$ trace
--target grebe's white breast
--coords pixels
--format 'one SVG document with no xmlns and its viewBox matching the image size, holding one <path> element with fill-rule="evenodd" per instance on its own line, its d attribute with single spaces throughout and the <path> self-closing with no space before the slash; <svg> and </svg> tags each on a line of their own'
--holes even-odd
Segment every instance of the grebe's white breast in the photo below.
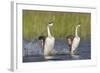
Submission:
<svg viewBox="0 0 100 73">
<path fill-rule="evenodd" d="M 73 39 L 72 46 L 72 50 L 74 51 L 78 46 L 80 42 L 80 37 L 76 37 Z"/>
<path fill-rule="evenodd" d="M 55 40 L 55 38 L 51 36 L 52 37 L 47 37 L 45 41 L 44 50 L 44 55 L 47 56 L 53 51 Z"/>
</svg>

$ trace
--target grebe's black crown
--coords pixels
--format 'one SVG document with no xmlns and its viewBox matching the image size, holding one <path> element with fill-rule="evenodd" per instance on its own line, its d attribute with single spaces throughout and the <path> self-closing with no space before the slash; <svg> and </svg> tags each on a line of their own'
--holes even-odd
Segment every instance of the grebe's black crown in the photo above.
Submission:
<svg viewBox="0 0 100 73">
<path fill-rule="evenodd" d="M 51 22 L 47 22 L 50 24 L 54 23 L 53 22 L 52 20 Z"/>
</svg>

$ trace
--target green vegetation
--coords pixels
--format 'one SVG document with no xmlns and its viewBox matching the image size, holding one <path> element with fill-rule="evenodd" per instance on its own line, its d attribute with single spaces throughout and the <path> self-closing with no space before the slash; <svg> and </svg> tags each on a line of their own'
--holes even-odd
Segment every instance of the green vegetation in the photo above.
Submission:
<svg viewBox="0 0 100 73">
<path fill-rule="evenodd" d="M 70 12 L 61 12 L 45 11 L 39 11 L 27 10 L 23 10 L 23 38 L 29 40 L 30 40 L 39 36 L 39 35 L 43 35 L 47 36 L 47 28 L 48 22 L 52 21 L 54 22 L 54 26 L 51 29 L 51 31 L 52 35 L 56 38 L 60 38 L 65 37 L 71 34 L 73 34 L 74 36 L 75 30 L 76 25 L 78 25 L 80 23 L 81 26 L 78 33 L 80 34 L 78 35 L 82 38 L 80 39 L 90 39 L 91 37 L 91 15 L 90 13 L 86 13 Z"/>
</svg>

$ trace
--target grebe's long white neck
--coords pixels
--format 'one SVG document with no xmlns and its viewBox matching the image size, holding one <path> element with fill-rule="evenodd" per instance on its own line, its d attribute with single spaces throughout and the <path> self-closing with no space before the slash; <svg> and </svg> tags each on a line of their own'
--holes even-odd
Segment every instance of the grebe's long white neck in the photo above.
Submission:
<svg viewBox="0 0 100 73">
<path fill-rule="evenodd" d="M 47 27 L 48 38 L 49 37 L 51 37 L 52 36 L 50 31 L 50 27 L 53 26 L 53 23 L 50 23 Z"/>
<path fill-rule="evenodd" d="M 75 32 L 75 36 L 78 37 L 78 29 L 80 26 L 81 25 L 77 25 L 76 28 Z"/>
<path fill-rule="evenodd" d="M 51 27 L 47 26 L 48 36 L 49 37 L 51 37 L 50 28 Z"/>
</svg>

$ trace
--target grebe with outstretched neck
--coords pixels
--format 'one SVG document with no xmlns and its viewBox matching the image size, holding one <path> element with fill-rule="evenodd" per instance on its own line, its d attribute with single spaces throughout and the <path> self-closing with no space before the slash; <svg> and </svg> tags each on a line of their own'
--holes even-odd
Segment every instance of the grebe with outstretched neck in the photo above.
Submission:
<svg viewBox="0 0 100 73">
<path fill-rule="evenodd" d="M 43 52 L 45 60 L 46 59 L 50 59 L 51 57 L 50 56 L 52 53 L 54 47 L 55 39 L 51 34 L 50 31 L 50 27 L 54 25 L 53 24 L 52 22 L 48 24 L 47 29 L 48 36 L 47 37 L 43 36 L 41 36 L 40 35 L 39 40 L 42 40 L 43 45 L 42 43 L 44 51 Z"/>
<path fill-rule="evenodd" d="M 72 56 L 76 53 L 75 52 L 76 49 L 79 45 L 80 41 L 80 37 L 78 35 L 78 29 L 80 26 L 81 25 L 77 25 L 75 31 L 75 36 L 71 35 L 70 34 L 67 38 L 69 49 L 71 57 Z"/>
</svg>

